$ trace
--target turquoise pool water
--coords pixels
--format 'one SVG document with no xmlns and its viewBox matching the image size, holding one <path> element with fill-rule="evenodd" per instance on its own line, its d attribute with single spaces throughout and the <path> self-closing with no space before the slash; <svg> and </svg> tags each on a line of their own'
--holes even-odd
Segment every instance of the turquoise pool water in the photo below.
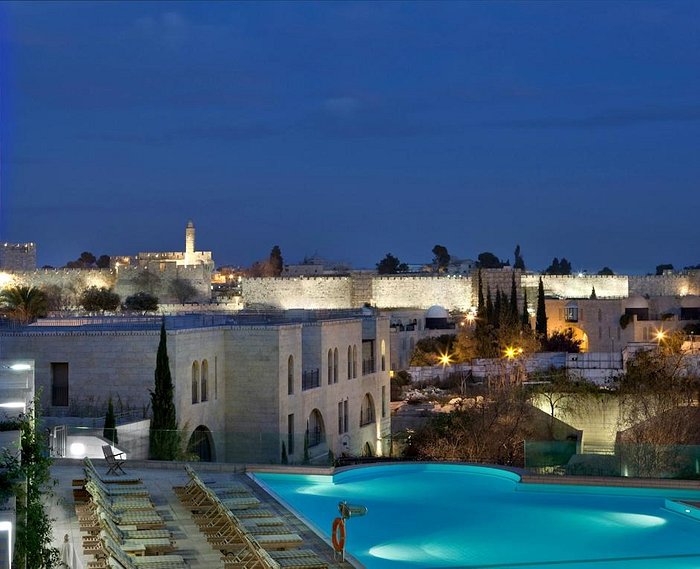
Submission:
<svg viewBox="0 0 700 569">
<path fill-rule="evenodd" d="M 487 467 L 433 464 L 357 467 L 332 476 L 255 473 L 257 480 L 329 539 L 333 520 L 338 514 L 337 503 L 343 500 L 368 506 L 368 515 L 347 521 L 347 551 L 368 568 L 429 568 L 452 567 L 476 568 L 667 569 L 700 569 L 700 521 L 664 508 L 665 498 L 700 499 L 700 492 L 571 486 L 520 484 L 518 474 Z"/>
</svg>

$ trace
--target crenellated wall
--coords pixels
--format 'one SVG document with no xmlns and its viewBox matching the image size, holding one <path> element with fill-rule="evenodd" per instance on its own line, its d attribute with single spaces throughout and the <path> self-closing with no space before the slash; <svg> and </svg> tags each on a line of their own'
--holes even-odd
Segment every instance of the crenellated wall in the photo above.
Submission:
<svg viewBox="0 0 700 569">
<path fill-rule="evenodd" d="M 595 288 L 596 297 L 600 299 L 613 298 L 624 298 L 628 296 L 629 277 L 625 275 L 606 276 L 592 275 L 569 275 L 565 276 L 557 275 L 526 274 L 522 276 L 521 285 L 527 290 L 528 298 L 528 304 L 532 304 L 536 299 L 539 279 L 542 278 L 545 296 L 559 298 L 590 298 L 593 288 Z"/>
<path fill-rule="evenodd" d="M 642 296 L 649 295 L 650 297 L 659 296 L 675 296 L 700 295 L 700 270 L 693 270 L 686 273 L 656 276 L 629 276 L 629 296 L 638 295 Z"/>
<path fill-rule="evenodd" d="M 377 276 L 372 279 L 371 297 L 368 301 L 374 306 L 387 309 L 409 307 L 426 309 L 433 305 L 440 305 L 449 310 L 467 311 L 472 305 L 472 278 L 458 275 L 453 276 Z"/>
<path fill-rule="evenodd" d="M 282 277 L 260 278 L 244 278 L 241 283 L 242 296 L 244 304 L 247 308 L 268 307 L 283 309 L 301 308 L 308 309 L 340 309 L 352 307 L 352 280 L 350 276 L 334 277 Z"/>
</svg>

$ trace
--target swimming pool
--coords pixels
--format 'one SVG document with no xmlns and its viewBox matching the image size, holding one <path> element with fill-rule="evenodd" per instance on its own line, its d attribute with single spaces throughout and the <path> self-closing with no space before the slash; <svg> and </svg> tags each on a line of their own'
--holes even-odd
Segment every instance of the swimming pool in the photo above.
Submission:
<svg viewBox="0 0 700 569">
<path fill-rule="evenodd" d="M 428 568 L 451 567 L 479 568 L 664 569 L 700 569 L 700 521 L 664 508 L 665 498 L 700 500 L 699 491 L 521 484 L 517 474 L 496 468 L 428 463 L 353 468 L 331 476 L 257 473 L 253 477 L 329 540 L 333 518 L 338 516 L 337 503 L 342 500 L 367 506 L 368 515 L 347 520 L 347 551 L 368 568 Z"/>
</svg>

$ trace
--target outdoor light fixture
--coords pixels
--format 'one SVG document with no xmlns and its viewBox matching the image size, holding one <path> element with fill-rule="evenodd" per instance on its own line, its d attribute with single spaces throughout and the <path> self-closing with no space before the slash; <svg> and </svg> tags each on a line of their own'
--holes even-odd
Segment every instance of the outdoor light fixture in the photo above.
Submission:
<svg viewBox="0 0 700 569">
<path fill-rule="evenodd" d="M 0 408 L 6 408 L 10 409 L 23 408 L 25 407 L 25 402 L 21 401 L 14 401 L 12 402 L 0 403 Z"/>
<path fill-rule="evenodd" d="M 26 371 L 30 370 L 32 366 L 30 364 L 22 363 L 18 363 L 10 365 L 10 369 L 14 371 Z"/>
<path fill-rule="evenodd" d="M 657 330 L 655 336 L 656 340 L 660 342 L 666 339 L 667 334 L 666 333 L 663 329 L 659 329 L 661 330 Z"/>
<path fill-rule="evenodd" d="M 72 443 L 70 446 L 70 451 L 71 455 L 76 456 L 74 457 L 80 458 L 84 457 L 86 452 L 86 446 L 82 443 Z"/>
</svg>

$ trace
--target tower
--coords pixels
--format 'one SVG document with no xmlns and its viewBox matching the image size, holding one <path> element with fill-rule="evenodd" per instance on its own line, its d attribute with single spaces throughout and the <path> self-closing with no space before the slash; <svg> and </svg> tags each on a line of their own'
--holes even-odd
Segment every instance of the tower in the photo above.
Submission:
<svg viewBox="0 0 700 569">
<path fill-rule="evenodd" d="M 195 228 L 191 220 L 187 222 L 186 231 L 186 238 L 185 251 L 186 255 L 192 255 L 195 251 Z"/>
</svg>

